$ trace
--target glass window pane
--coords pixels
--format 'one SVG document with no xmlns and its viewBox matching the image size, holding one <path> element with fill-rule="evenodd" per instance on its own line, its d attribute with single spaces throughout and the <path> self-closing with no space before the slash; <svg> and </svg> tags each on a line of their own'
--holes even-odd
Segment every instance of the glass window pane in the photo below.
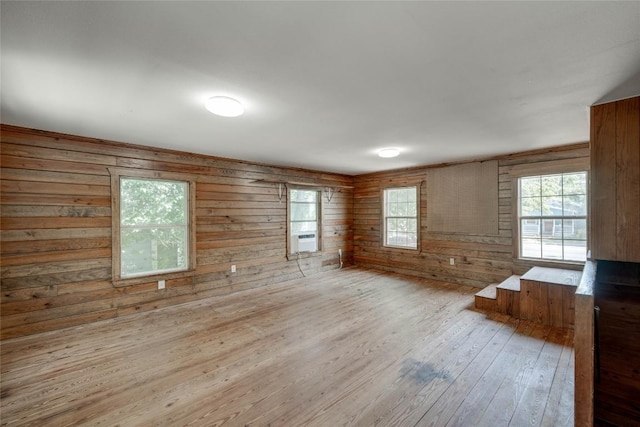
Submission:
<svg viewBox="0 0 640 427">
<path fill-rule="evenodd" d="M 291 237 L 289 251 L 293 251 L 300 248 L 296 247 L 298 235 L 313 234 L 317 236 L 314 252 L 318 250 L 319 235 L 321 231 L 319 221 L 320 198 L 318 190 L 300 189 L 289 189 L 289 221 L 288 229 Z M 306 241 L 305 247 L 304 251 L 308 250 L 308 246 Z"/>
<path fill-rule="evenodd" d="M 565 260 L 578 261 L 586 261 L 586 255 L 587 251 L 586 246 L 586 241 L 582 240 L 578 241 L 576 240 L 565 240 L 564 245 L 564 254 Z"/>
<path fill-rule="evenodd" d="M 520 207 L 522 216 L 541 216 L 541 199 L 538 197 L 528 197 L 526 198 L 522 198 Z"/>
<path fill-rule="evenodd" d="M 129 226 L 154 225 L 186 225 L 188 216 L 188 182 L 126 178 L 122 177 L 120 181 L 120 220 L 122 225 Z"/>
<path fill-rule="evenodd" d="M 187 227 L 173 227 L 158 229 L 149 229 L 127 228 L 121 229 L 121 269 L 123 277 L 158 271 L 169 270 L 186 269 L 188 261 L 187 232 Z"/>
<path fill-rule="evenodd" d="M 587 216 L 587 206 L 586 195 L 570 195 L 568 196 L 564 196 L 563 201 L 563 214 L 566 216 Z"/>
<path fill-rule="evenodd" d="M 409 204 L 408 207 L 407 212 L 407 216 L 417 217 L 417 205 L 415 201 L 414 202 Z"/>
<path fill-rule="evenodd" d="M 417 248 L 417 233 L 413 232 L 414 233 L 407 233 L 407 246 L 413 248 Z"/>
<path fill-rule="evenodd" d="M 561 239 L 542 239 L 542 258 L 563 260 L 563 247 Z"/>
<path fill-rule="evenodd" d="M 522 178 L 518 181 L 520 181 L 520 193 L 521 197 L 531 197 L 540 196 L 540 177 L 528 177 L 526 178 Z"/>
<path fill-rule="evenodd" d="M 563 239 L 580 240 L 586 240 L 587 236 L 586 221 L 585 219 L 564 219 L 563 222 Z"/>
<path fill-rule="evenodd" d="M 399 214 L 398 204 L 397 203 L 393 203 L 388 205 L 387 214 L 389 216 L 398 216 Z"/>
<path fill-rule="evenodd" d="M 519 215 L 535 218 L 520 219 L 521 253 L 522 257 L 558 260 L 585 261 L 586 257 L 587 222 L 585 218 L 571 218 L 575 217 L 586 217 L 588 213 L 587 202 L 587 172 L 575 172 L 577 173 L 558 174 L 536 177 L 519 178 Z M 539 180 L 540 190 L 540 197 L 536 198 L 535 180 Z M 535 237 L 541 237 L 540 241 Z"/>
<path fill-rule="evenodd" d="M 316 204 L 298 203 L 291 203 L 291 221 L 301 221 L 316 220 Z"/>
<path fill-rule="evenodd" d="M 547 196 L 562 195 L 562 175 L 547 175 L 541 177 L 541 188 L 543 196 Z"/>
<path fill-rule="evenodd" d="M 541 221 L 536 219 L 537 220 L 533 220 L 530 219 L 526 220 L 521 220 L 521 225 L 520 232 L 522 237 L 540 237 L 540 225 Z"/>
<path fill-rule="evenodd" d="M 561 216 L 563 211 L 562 208 L 562 197 L 558 196 L 546 196 L 548 197 L 543 196 L 541 199 L 542 215 L 545 216 Z"/>
<path fill-rule="evenodd" d="M 417 191 L 415 188 L 411 188 L 407 190 L 408 192 L 408 201 L 415 204 L 415 203 L 417 200 Z"/>
<path fill-rule="evenodd" d="M 293 235 L 304 234 L 311 232 L 317 232 L 317 222 L 291 222 L 291 231 Z"/>
<path fill-rule="evenodd" d="M 542 252 L 541 243 L 540 239 L 527 238 L 523 238 L 521 246 L 521 256 L 527 258 L 540 258 Z"/>
<path fill-rule="evenodd" d="M 586 172 L 578 172 L 580 173 L 564 174 L 563 177 L 563 195 L 582 195 L 586 194 Z"/>
<path fill-rule="evenodd" d="M 397 232 L 395 231 L 388 231 L 386 235 L 387 238 L 386 243 L 386 244 L 390 245 L 394 245 L 397 240 Z"/>
<path fill-rule="evenodd" d="M 417 248 L 417 218 L 418 210 L 417 206 L 418 200 L 416 187 L 410 187 L 406 188 L 384 189 L 384 198 L 385 202 L 384 211 L 386 224 L 385 245 L 402 247 Z"/>
<path fill-rule="evenodd" d="M 299 202 L 316 203 L 317 199 L 317 191 L 313 190 L 308 190 L 290 189 L 290 202 Z"/>
</svg>

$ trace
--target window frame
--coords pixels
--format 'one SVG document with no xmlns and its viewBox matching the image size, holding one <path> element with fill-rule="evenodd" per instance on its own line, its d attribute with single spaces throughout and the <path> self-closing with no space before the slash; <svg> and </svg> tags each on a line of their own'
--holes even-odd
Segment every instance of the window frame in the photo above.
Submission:
<svg viewBox="0 0 640 427">
<path fill-rule="evenodd" d="M 582 172 L 586 172 L 586 185 L 587 207 L 585 216 L 587 237 L 586 236 L 587 258 L 590 245 L 590 193 L 589 189 L 590 173 L 589 157 L 576 157 L 572 158 L 530 163 L 516 164 L 508 166 L 507 173 L 510 179 L 511 191 L 512 243 L 512 257 L 514 262 L 519 265 L 547 265 L 551 267 L 562 265 L 584 265 L 585 261 L 521 257 L 520 203 L 519 180 L 521 178 Z M 545 217 L 543 219 L 554 219 Z M 571 219 L 575 217 L 567 217 Z"/>
<path fill-rule="evenodd" d="M 404 250 L 414 252 L 419 252 L 421 244 L 420 221 L 421 214 L 420 212 L 421 198 L 420 184 L 416 183 L 417 184 L 408 184 L 396 186 L 385 187 L 381 189 L 381 247 L 394 250 Z M 387 217 L 386 213 L 387 197 L 387 190 L 399 190 L 402 189 L 414 189 L 416 194 L 416 213 L 415 217 L 391 217 L 394 218 L 416 219 L 416 246 L 414 247 L 392 245 L 387 243 Z"/>
<path fill-rule="evenodd" d="M 196 188 L 196 181 L 192 176 L 184 174 L 147 170 L 120 168 L 108 168 L 111 178 L 112 237 L 112 282 L 115 287 L 120 287 L 162 280 L 194 276 L 196 267 L 196 218 L 195 214 Z M 120 189 L 121 178 L 127 178 L 145 180 L 155 180 L 178 181 L 187 183 L 188 222 L 187 229 L 188 245 L 187 243 L 188 257 L 187 265 L 185 269 L 160 272 L 154 272 L 132 276 L 123 276 L 121 270 L 121 258 Z"/>
<path fill-rule="evenodd" d="M 287 213 L 286 219 L 287 223 L 286 244 L 286 250 L 287 258 L 294 257 L 310 257 L 322 255 L 323 249 L 323 225 L 322 221 L 323 217 L 323 196 L 322 191 L 320 188 L 309 186 L 287 185 L 287 205 L 286 209 Z M 310 191 L 316 193 L 316 251 L 294 252 L 292 250 L 293 237 L 292 232 L 292 212 L 291 205 L 293 203 L 291 196 L 291 190 L 302 191 Z"/>
</svg>

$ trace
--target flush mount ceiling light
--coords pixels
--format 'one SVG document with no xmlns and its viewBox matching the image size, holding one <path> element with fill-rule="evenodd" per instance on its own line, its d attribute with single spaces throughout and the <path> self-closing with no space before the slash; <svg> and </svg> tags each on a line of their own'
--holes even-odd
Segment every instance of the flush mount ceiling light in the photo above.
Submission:
<svg viewBox="0 0 640 427">
<path fill-rule="evenodd" d="M 379 157 L 384 158 L 391 158 L 399 156 L 400 150 L 396 148 L 385 148 L 380 150 L 377 153 Z"/>
<path fill-rule="evenodd" d="M 208 99 L 205 104 L 206 109 L 212 113 L 220 116 L 227 117 L 236 117 L 242 115 L 244 112 L 244 108 L 242 104 L 235 99 L 229 97 L 223 96 L 215 96 Z"/>
</svg>

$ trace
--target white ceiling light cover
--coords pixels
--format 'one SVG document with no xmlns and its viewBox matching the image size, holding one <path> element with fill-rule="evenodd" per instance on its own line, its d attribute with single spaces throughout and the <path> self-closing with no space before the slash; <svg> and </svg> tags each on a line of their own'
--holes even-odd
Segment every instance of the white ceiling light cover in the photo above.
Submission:
<svg viewBox="0 0 640 427">
<path fill-rule="evenodd" d="M 237 100 L 229 97 L 223 96 L 215 96 L 208 99 L 205 104 L 206 109 L 212 113 L 219 116 L 226 117 L 236 117 L 241 115 L 245 112 L 243 105 Z"/>
<path fill-rule="evenodd" d="M 378 156 L 382 158 L 391 158 L 396 157 L 400 154 L 400 150 L 396 148 L 385 148 L 378 151 Z"/>
</svg>

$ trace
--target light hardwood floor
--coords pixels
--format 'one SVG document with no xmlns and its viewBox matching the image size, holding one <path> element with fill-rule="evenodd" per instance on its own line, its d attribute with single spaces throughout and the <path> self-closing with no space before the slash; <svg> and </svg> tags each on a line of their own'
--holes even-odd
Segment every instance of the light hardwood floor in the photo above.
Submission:
<svg viewBox="0 0 640 427">
<path fill-rule="evenodd" d="M 487 314 L 472 310 L 474 288 L 441 283 L 357 268 L 349 268 L 251 290 L 86 325 L 2 342 L 1 425 L 182 426 L 376 426 L 573 426 L 573 367 L 572 332 L 495 314 Z"/>
</svg>

